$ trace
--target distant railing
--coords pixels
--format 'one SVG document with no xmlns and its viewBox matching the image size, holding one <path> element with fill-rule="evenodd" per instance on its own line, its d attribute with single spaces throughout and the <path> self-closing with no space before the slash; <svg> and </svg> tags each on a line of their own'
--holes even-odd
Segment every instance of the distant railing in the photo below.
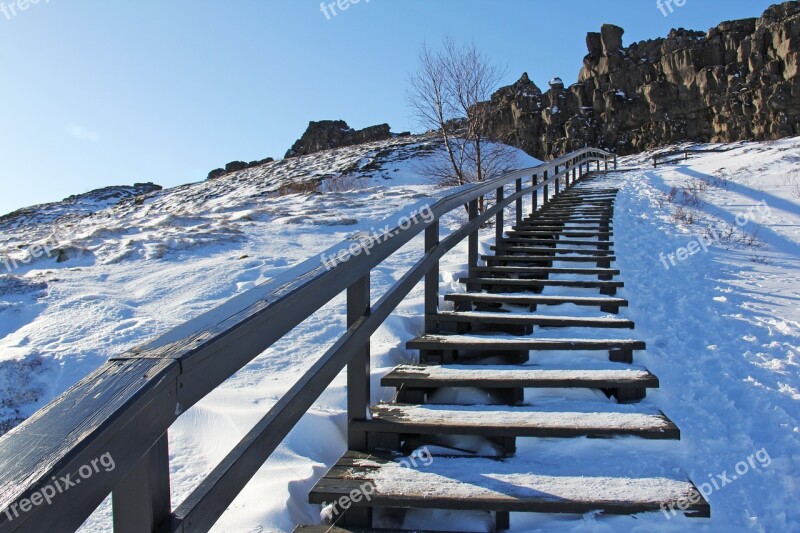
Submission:
<svg viewBox="0 0 800 533">
<path fill-rule="evenodd" d="M 209 530 L 335 377 L 347 366 L 348 421 L 365 418 L 370 397 L 370 337 L 420 280 L 425 279 L 425 314 L 435 313 L 438 306 L 439 259 L 466 237 L 470 270 L 478 265 L 478 229 L 494 216 L 498 239 L 504 234 L 504 209 L 514 203 L 517 225 L 523 219 L 523 199 L 530 194 L 535 212 L 540 194 L 544 205 L 550 197 L 550 188 L 570 187 L 596 163 L 596 171 L 616 168 L 616 155 L 590 147 L 536 167 L 518 171 L 490 180 L 460 187 L 410 206 L 388 220 L 388 231 L 361 242 L 346 240 L 326 251 L 324 257 L 348 256 L 347 262 L 331 265 L 314 256 L 271 280 L 178 327 L 146 345 L 114 357 L 0 439 L 0 533 L 14 531 L 46 532 L 77 529 L 111 493 L 114 532 L 189 532 Z M 168 430 L 178 417 L 323 306 L 345 290 L 347 294 L 347 332 L 327 350 L 181 504 L 173 509 L 170 499 Z M 424 230 L 424 255 L 372 306 L 370 295 L 370 271 Z M 440 217 L 467 205 L 469 221 L 441 240 Z M 366 433 L 348 425 L 348 444 L 352 450 L 366 450 Z M 495 193 L 495 204 L 478 213 L 479 199 Z M 359 245 L 371 253 L 357 253 Z"/>
<path fill-rule="evenodd" d="M 690 155 L 702 153 L 721 153 L 729 151 L 731 148 L 703 149 L 699 149 L 685 148 L 687 149 L 678 150 L 657 154 L 653 156 L 653 166 L 656 167 L 660 164 L 662 165 L 676 163 L 680 161 L 684 161 L 689 159 Z"/>
</svg>

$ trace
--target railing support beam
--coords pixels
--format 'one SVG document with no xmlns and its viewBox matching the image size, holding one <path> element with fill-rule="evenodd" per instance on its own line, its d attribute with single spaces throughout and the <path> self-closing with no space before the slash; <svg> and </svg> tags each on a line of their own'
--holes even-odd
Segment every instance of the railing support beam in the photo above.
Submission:
<svg viewBox="0 0 800 533">
<path fill-rule="evenodd" d="M 502 240 L 504 236 L 504 210 L 500 210 L 496 216 L 495 227 L 496 231 L 495 234 L 495 244 L 499 245 Z M 504 187 L 499 187 L 496 192 L 496 200 L 499 205 L 504 199 Z"/>
<path fill-rule="evenodd" d="M 438 332 L 438 325 L 430 321 L 430 318 L 438 312 L 439 302 L 439 263 L 437 262 L 428 272 L 425 277 L 425 299 L 426 333 L 434 333 Z M 429 252 L 437 246 L 440 242 L 439 227 L 439 220 L 435 220 L 425 231 L 425 252 Z M 502 234 L 502 210 L 498 215 L 498 225 Z M 497 193 L 502 196 L 502 188 L 499 188 Z"/>
<path fill-rule="evenodd" d="M 547 204 L 549 200 L 549 185 L 545 184 L 543 188 L 543 206 L 547 205 Z M 543 176 L 543 181 L 546 183 L 549 177 L 548 172 L 549 171 L 544 171 Z"/>
<path fill-rule="evenodd" d="M 532 194 L 532 216 L 535 216 L 538 206 L 538 190 L 535 188 L 538 183 L 538 175 L 534 174 L 532 177 L 532 187 L 534 187 Z"/>
<path fill-rule="evenodd" d="M 559 169 L 557 165 L 555 168 L 555 176 L 554 191 L 556 196 L 558 196 L 560 192 L 560 184 L 561 178 L 559 174 Z M 566 170 L 566 165 L 565 168 Z"/>
<path fill-rule="evenodd" d="M 112 493 L 113 521 L 113 533 L 136 533 L 156 530 L 161 523 L 169 518 L 171 512 L 168 437 L 166 432 L 156 443 Z"/>
<path fill-rule="evenodd" d="M 370 398 L 370 346 L 368 341 L 353 357 L 347 365 L 347 389 L 348 421 L 366 419 Z M 370 314 L 370 274 L 368 273 L 347 289 L 347 324 L 348 328 L 361 318 Z M 348 424 L 348 445 L 350 450 L 368 452 L 367 433 L 363 431 L 356 431 L 352 428 L 352 424 Z"/>
</svg>

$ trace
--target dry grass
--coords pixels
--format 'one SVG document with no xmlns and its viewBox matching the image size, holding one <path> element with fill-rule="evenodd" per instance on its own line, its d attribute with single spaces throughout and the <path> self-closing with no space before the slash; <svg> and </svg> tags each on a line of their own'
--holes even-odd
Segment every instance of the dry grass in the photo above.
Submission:
<svg viewBox="0 0 800 533">
<path fill-rule="evenodd" d="M 307 194 L 319 191 L 319 183 L 315 181 L 303 181 L 301 182 L 291 182 L 281 185 L 277 192 L 278 197 L 294 194 Z"/>
</svg>

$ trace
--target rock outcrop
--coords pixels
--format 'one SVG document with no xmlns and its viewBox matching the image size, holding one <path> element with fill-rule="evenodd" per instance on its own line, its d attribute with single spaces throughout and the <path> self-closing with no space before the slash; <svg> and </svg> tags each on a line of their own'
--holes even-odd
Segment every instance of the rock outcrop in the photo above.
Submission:
<svg viewBox="0 0 800 533">
<path fill-rule="evenodd" d="M 296 157 L 330 149 L 361 144 L 369 142 L 385 140 L 392 137 L 389 124 L 384 124 L 373 126 L 360 130 L 351 129 L 346 122 L 341 120 L 327 120 L 316 122 L 312 121 L 303 135 L 286 154 L 285 158 Z"/>
<path fill-rule="evenodd" d="M 666 38 L 637 42 L 626 48 L 622 46 L 623 28 L 605 24 L 599 33 L 587 34 L 587 56 L 577 82 L 567 88 L 555 77 L 544 94 L 525 74 L 515 84 L 498 90 L 492 97 L 492 136 L 498 140 L 514 145 L 539 158 L 546 159 L 589 145 L 608 148 L 623 155 L 681 141 L 720 142 L 773 139 L 800 134 L 800 2 L 794 1 L 772 6 L 759 18 L 725 22 L 706 32 L 674 30 Z"/>
<path fill-rule="evenodd" d="M 252 161 L 248 163 L 241 161 L 234 161 L 227 164 L 224 168 L 220 168 L 210 171 L 207 177 L 208 180 L 216 179 L 230 173 L 255 167 L 274 162 L 274 158 L 269 157 L 262 160 Z"/>
</svg>

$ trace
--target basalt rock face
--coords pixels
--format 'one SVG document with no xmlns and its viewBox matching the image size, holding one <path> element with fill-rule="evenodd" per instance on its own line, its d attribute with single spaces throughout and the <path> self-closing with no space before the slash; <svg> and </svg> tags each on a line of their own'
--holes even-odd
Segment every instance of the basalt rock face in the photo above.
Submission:
<svg viewBox="0 0 800 533">
<path fill-rule="evenodd" d="M 384 124 L 373 126 L 360 130 L 355 130 L 349 127 L 345 121 L 339 120 L 333 121 L 328 120 L 316 122 L 312 121 L 303 135 L 286 154 L 285 158 L 296 157 L 330 149 L 389 139 L 392 135 L 388 124 Z"/>
<path fill-rule="evenodd" d="M 770 7 L 760 18 L 725 22 L 705 33 L 680 29 L 672 31 L 667 38 L 644 41 L 622 47 L 623 28 L 605 24 L 599 32 L 587 35 L 588 52 L 577 83 L 565 88 L 556 77 L 544 93 L 524 74 L 518 82 L 497 91 L 492 97 L 493 116 L 491 130 L 496 139 L 516 146 L 541 159 L 548 159 L 588 145 L 609 148 L 623 155 L 681 141 L 726 142 L 749 139 L 764 140 L 800 134 L 800 2 L 792 1 Z"/>
</svg>

